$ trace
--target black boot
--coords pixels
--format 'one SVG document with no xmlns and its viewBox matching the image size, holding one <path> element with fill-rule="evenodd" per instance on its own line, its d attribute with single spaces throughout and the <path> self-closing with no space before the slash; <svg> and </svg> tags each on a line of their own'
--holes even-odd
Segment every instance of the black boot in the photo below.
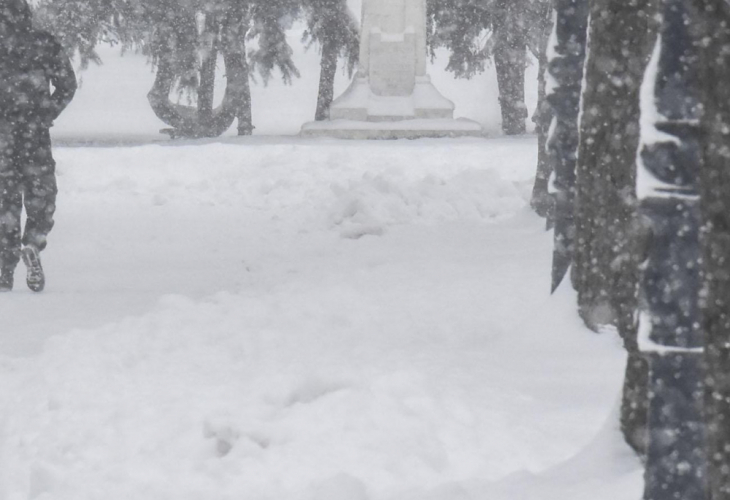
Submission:
<svg viewBox="0 0 730 500">
<path fill-rule="evenodd" d="M 23 261 L 27 268 L 27 275 L 26 279 L 27 285 L 32 292 L 42 292 L 45 286 L 45 278 L 39 254 L 38 248 L 34 245 L 31 244 L 24 247 L 21 254 Z"/>
</svg>

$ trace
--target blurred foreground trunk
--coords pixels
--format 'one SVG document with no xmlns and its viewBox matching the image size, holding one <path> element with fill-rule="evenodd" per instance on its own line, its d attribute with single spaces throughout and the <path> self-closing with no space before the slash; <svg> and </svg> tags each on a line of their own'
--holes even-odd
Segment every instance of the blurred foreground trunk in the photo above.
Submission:
<svg viewBox="0 0 730 500">
<path fill-rule="evenodd" d="M 702 264 L 700 238 L 700 208 L 699 183 L 701 168 L 701 114 L 696 45 L 690 31 L 694 29 L 689 2 L 682 0 L 662 0 L 661 10 L 663 21 L 656 53 L 647 75 L 647 87 L 653 89 L 653 99 L 646 103 L 647 120 L 643 124 L 637 194 L 640 201 L 640 211 L 649 232 L 641 279 L 640 348 L 649 361 L 649 390 L 648 436 L 644 498 L 648 500 L 661 499 L 708 500 L 706 444 L 707 429 L 704 425 L 704 340 L 700 312 L 703 290 Z"/>
<path fill-rule="evenodd" d="M 629 444 L 643 455 L 646 444 L 647 381 L 648 364 L 638 351 L 636 320 L 639 254 L 637 225 L 636 164 L 640 133 L 640 89 L 656 38 L 656 20 L 657 6 L 655 1 L 631 2 L 624 0 L 593 0 L 591 7 L 588 56 L 586 62 L 577 168 L 576 219 L 576 245 L 573 276 L 578 295 L 580 313 L 586 324 L 595 331 L 608 324 L 617 327 L 629 355 L 625 381 L 621 420 L 623 430 Z"/>
<path fill-rule="evenodd" d="M 552 266 L 552 292 L 559 287 L 571 266 L 575 249 L 575 229 L 574 216 L 576 165 L 578 141 L 578 119 L 583 79 L 589 6 L 588 0 L 555 0 L 555 23 L 553 40 L 555 44 L 551 49 L 548 70 L 555 84 L 545 98 L 552 109 L 553 117 L 547 144 L 554 177 L 553 187 L 555 188 L 554 243 Z"/>
<path fill-rule="evenodd" d="M 549 180 L 552 170 L 547 149 L 547 141 L 552 115 L 550 107 L 546 100 L 546 75 L 548 63 L 547 50 L 551 32 L 553 28 L 553 12 L 550 2 L 545 2 L 542 6 L 538 16 L 537 37 L 538 43 L 536 48 L 538 63 L 538 102 L 537 109 L 533 118 L 538 136 L 538 162 L 536 176 L 531 198 L 531 206 L 536 213 L 543 217 L 552 218 L 551 214 L 553 202 L 548 189 Z"/>
<path fill-rule="evenodd" d="M 730 34 L 730 4 L 723 0 L 693 0 L 693 24 L 696 28 L 695 38 L 703 48 L 701 60 L 702 75 L 698 78 L 704 112 L 701 131 L 703 163 L 700 182 L 703 225 L 703 250 L 705 295 L 703 299 L 703 326 L 705 331 L 707 376 L 705 407 L 708 436 L 708 472 L 712 500 L 730 500 L 730 397 L 730 149 Z"/>
</svg>

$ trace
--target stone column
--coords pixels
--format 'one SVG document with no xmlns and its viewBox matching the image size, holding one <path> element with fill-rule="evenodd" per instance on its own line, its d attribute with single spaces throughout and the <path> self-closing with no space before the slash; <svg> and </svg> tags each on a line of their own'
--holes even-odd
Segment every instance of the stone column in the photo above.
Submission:
<svg viewBox="0 0 730 500">
<path fill-rule="evenodd" d="M 482 129 L 477 123 L 466 120 L 453 120 L 454 104 L 439 93 L 432 83 L 427 73 L 427 53 L 426 0 L 363 0 L 360 63 L 357 76 L 347 91 L 332 103 L 329 122 L 310 123 L 303 127 L 303 135 L 334 135 L 340 137 L 388 138 L 457 135 L 481 135 Z M 433 120 L 441 120 L 437 125 Z"/>
<path fill-rule="evenodd" d="M 360 71 L 362 75 L 368 75 L 370 71 L 371 39 L 373 32 L 381 38 L 390 39 L 403 35 L 412 39 L 412 54 L 415 54 L 414 76 L 427 76 L 426 17 L 426 5 L 424 0 L 411 1 L 407 0 L 364 0 L 362 7 L 362 25 L 360 55 Z"/>
</svg>

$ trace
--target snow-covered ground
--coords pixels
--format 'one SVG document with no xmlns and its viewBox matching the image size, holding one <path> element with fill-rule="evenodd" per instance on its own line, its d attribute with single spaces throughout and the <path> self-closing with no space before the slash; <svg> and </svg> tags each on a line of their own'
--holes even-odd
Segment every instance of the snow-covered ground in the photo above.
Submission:
<svg viewBox="0 0 730 500">
<path fill-rule="evenodd" d="M 570 293 L 548 296 L 550 236 L 526 206 L 535 162 L 534 138 L 353 142 L 256 137 L 203 143 L 107 148 L 58 148 L 60 195 L 57 223 L 45 259 L 49 282 L 46 293 L 34 296 L 19 283 L 15 292 L 1 296 L 0 382 L 0 499 L 216 499 L 339 500 L 526 498 L 565 499 L 638 497 L 641 479 L 639 466 L 622 445 L 612 411 L 619 393 L 624 358 L 617 338 L 587 332 L 576 317 Z"/>
<path fill-rule="evenodd" d="M 44 257 L 49 287 L 39 296 L 26 291 L 19 270 L 15 292 L 0 296 L 0 500 L 183 500 L 187 499 L 318 500 L 634 500 L 641 492 L 641 468 L 620 439 L 615 411 L 625 359 L 617 337 L 589 333 L 580 323 L 569 291 L 548 296 L 551 237 L 527 206 L 536 160 L 535 138 L 349 142 L 287 138 L 314 114 L 317 51 L 296 54 L 303 76 L 293 85 L 254 86 L 255 137 L 189 142 L 165 142 L 144 98 L 154 76 L 142 57 L 104 52 L 105 65 L 88 70 L 77 98 L 54 130 L 60 189 L 57 224 Z M 493 136 L 500 129 L 493 71 L 468 82 L 453 80 L 438 57 L 430 69 L 438 88 L 457 103 L 457 115 L 478 119 Z M 534 82 L 528 90 L 530 108 L 534 106 Z"/>
</svg>

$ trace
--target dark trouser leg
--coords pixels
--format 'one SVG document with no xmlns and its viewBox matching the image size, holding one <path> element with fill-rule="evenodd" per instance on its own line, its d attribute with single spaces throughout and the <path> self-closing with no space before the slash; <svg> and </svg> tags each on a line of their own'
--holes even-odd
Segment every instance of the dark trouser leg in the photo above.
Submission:
<svg viewBox="0 0 730 500">
<path fill-rule="evenodd" d="M 11 171 L 8 175 L 0 174 L 0 265 L 4 268 L 14 269 L 19 260 L 19 254 L 21 243 L 21 218 L 22 200 L 20 180 L 18 175 Z"/>
<path fill-rule="evenodd" d="M 24 204 L 27 218 L 22 241 L 24 245 L 34 244 L 40 251 L 46 247 L 48 235 L 53 228 L 56 205 L 57 187 L 55 173 L 55 163 L 52 156 L 49 131 L 45 128 L 39 128 L 35 130 L 31 128 L 27 137 L 25 137 L 21 149 L 25 160 L 21 165 L 24 190 Z"/>
<path fill-rule="evenodd" d="M 19 254 L 21 242 L 20 232 L 21 224 L 22 196 L 22 188 L 21 177 L 14 161 L 14 139 L 11 124 L 0 120 L 0 267 L 7 269 L 14 269 L 19 261 Z"/>
</svg>

